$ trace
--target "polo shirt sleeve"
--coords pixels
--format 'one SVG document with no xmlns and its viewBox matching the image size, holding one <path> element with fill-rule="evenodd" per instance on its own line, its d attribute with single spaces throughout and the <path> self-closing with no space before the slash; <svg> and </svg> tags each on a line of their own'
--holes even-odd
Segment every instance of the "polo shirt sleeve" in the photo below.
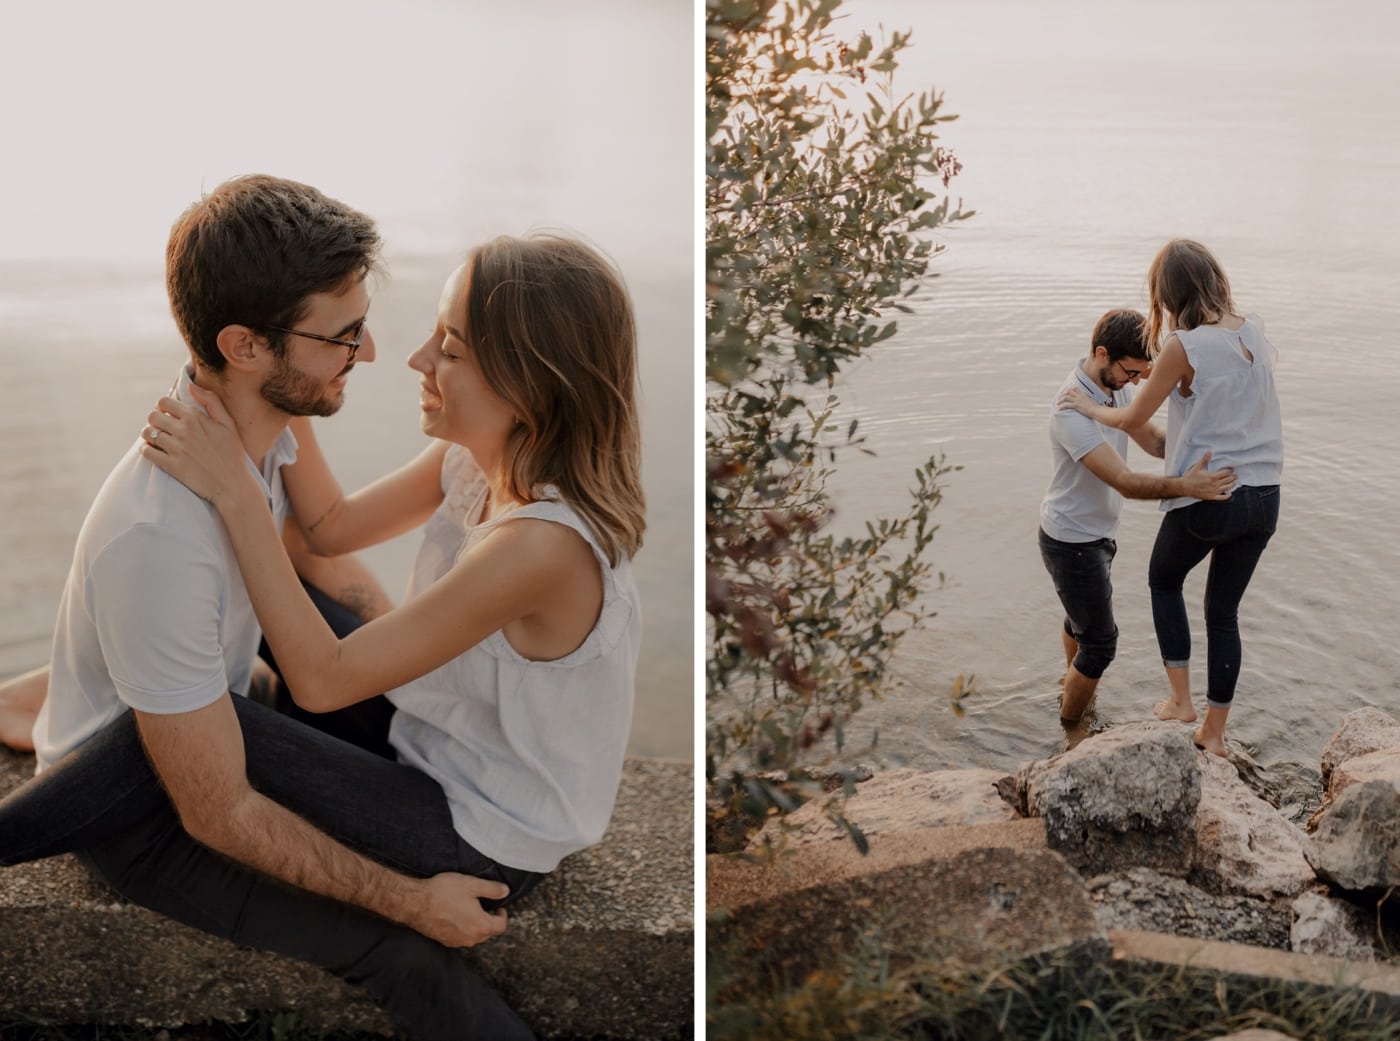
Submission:
<svg viewBox="0 0 1400 1041">
<path fill-rule="evenodd" d="M 89 569 L 89 605 L 106 664 L 118 697 L 131 708 L 155 714 L 182 714 L 208 705 L 229 690 L 221 640 L 221 623 L 226 581 L 218 550 L 169 527 L 142 523 L 126 530 L 101 550 Z"/>
<path fill-rule="evenodd" d="M 1095 448 L 1106 442 L 1102 429 L 1097 422 L 1072 409 L 1052 412 L 1051 435 L 1076 463 Z"/>
</svg>

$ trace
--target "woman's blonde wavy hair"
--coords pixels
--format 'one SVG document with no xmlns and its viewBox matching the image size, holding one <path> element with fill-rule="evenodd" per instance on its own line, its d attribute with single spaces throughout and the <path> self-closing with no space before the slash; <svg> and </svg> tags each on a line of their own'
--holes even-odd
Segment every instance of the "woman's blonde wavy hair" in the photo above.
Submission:
<svg viewBox="0 0 1400 1041">
<path fill-rule="evenodd" d="M 637 369 L 635 321 L 629 295 L 617 270 L 590 246 L 562 236 L 541 233 L 527 238 L 500 237 L 474 249 L 467 260 L 465 335 L 490 386 L 515 412 L 518 422 L 508 438 L 504 458 L 512 495 L 525 502 L 537 500 L 542 486 L 549 485 L 586 520 L 613 566 L 639 549 L 645 527 L 644 498 L 640 478 L 640 438 L 635 396 Z"/>
<path fill-rule="evenodd" d="M 1146 344 L 1153 358 L 1161 351 L 1164 326 L 1167 332 L 1213 323 L 1235 312 L 1229 281 L 1218 262 L 1205 246 L 1192 240 L 1180 239 L 1170 242 L 1160 250 L 1152 262 L 1147 277 L 1150 307 L 1145 334 Z"/>
</svg>

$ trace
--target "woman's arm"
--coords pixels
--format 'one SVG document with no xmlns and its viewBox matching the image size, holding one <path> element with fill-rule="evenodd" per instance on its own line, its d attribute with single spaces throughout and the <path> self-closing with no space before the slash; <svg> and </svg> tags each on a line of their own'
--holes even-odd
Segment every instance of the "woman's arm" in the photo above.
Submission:
<svg viewBox="0 0 1400 1041">
<path fill-rule="evenodd" d="M 310 711 L 329 711 L 367 699 L 433 670 L 512 621 L 533 618 L 556 600 L 575 594 L 574 583 L 598 580 L 579 567 L 579 536 L 563 525 L 526 519 L 503 524 L 473 547 L 447 574 L 408 604 L 371 621 L 340 641 L 305 593 L 285 552 L 264 496 L 225 410 L 211 397 L 208 416 L 180 402 L 164 398 L 150 420 L 161 436 L 142 450 L 145 457 L 215 505 L 227 529 L 255 612 L 297 703 Z"/>
<path fill-rule="evenodd" d="M 1174 333 L 1168 339 L 1157 359 L 1153 362 L 1153 369 L 1145 384 L 1137 392 L 1127 406 L 1120 408 L 1099 405 L 1078 387 L 1072 387 L 1063 392 L 1057 402 L 1057 407 L 1073 409 L 1103 425 L 1128 431 L 1135 430 L 1151 420 L 1174 386 L 1194 373 L 1178 337 Z"/>
<path fill-rule="evenodd" d="M 300 524 L 310 551 L 321 556 L 337 556 L 379 543 L 421 525 L 442 500 L 441 467 L 448 444 L 436 440 L 411 461 L 346 498 L 316 439 L 309 417 L 294 418 L 290 425 L 298 443 L 297 460 L 283 467 L 284 483 L 294 514 Z"/>
</svg>

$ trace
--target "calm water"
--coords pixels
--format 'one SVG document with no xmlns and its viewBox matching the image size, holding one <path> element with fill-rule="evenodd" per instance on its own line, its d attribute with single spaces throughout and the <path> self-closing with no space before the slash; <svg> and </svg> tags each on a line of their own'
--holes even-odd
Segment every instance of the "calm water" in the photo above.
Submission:
<svg viewBox="0 0 1400 1041">
<path fill-rule="evenodd" d="M 1063 666 L 1057 630 L 1061 612 L 1035 546 L 1038 506 L 1049 477 L 1047 409 L 1057 386 L 1086 349 L 1093 322 L 1109 306 L 1146 306 L 1144 275 L 1157 247 L 1172 237 L 1200 238 L 1218 254 L 1243 309 L 1261 314 L 1278 349 L 1286 447 L 1282 520 L 1241 608 L 1245 659 L 1229 733 L 1257 747 L 1262 761 L 1312 762 L 1344 713 L 1369 704 L 1400 713 L 1396 636 L 1400 599 L 1396 398 L 1400 373 L 1392 363 L 1396 280 L 1400 275 L 1400 75 L 1389 48 L 1400 29 L 1400 13 L 1385 3 L 1040 3 L 1005 0 L 941 3 L 850 1 L 851 22 L 915 30 L 899 80 L 910 91 L 936 85 L 959 118 L 943 135 L 966 165 L 954 188 L 979 214 L 947 234 L 934 282 L 889 348 L 859 368 L 843 394 L 880 456 L 846 467 L 839 490 L 852 525 L 869 506 L 894 512 L 918 460 L 940 449 L 963 470 L 947 478 L 932 559 L 948 584 L 925 599 L 938 616 L 904 644 L 897 665 L 904 687 L 861 717 L 887 759 L 929 767 L 973 764 L 1005 767 L 1064 748 L 1054 702 Z M 1165 689 L 1146 596 L 1146 562 L 1161 514 L 1151 502 L 1125 507 L 1114 571 L 1120 654 L 1099 689 L 1100 724 L 1144 719 Z M 1204 680 L 1203 566 L 1188 583 L 1198 692 Z M 974 674 L 979 688 L 961 721 L 949 709 L 945 692 L 959 673 Z M 1146 470 L 1157 463 L 1132 448 L 1128 464 Z"/>
<path fill-rule="evenodd" d="M 201 190 L 237 173 L 263 171 L 306 180 L 379 219 L 391 278 L 375 292 L 371 316 L 380 353 L 375 364 L 356 368 L 344 411 L 318 428 L 342 484 L 354 489 L 419 452 L 417 377 L 403 363 L 431 327 L 442 282 L 469 246 L 497 234 L 552 227 L 582 234 L 612 256 L 629 282 L 639 320 L 648 534 L 636 571 L 647 614 L 631 749 L 635 754 L 692 755 L 692 425 L 693 373 L 692 32 L 689 6 L 618 0 L 584 6 L 552 5 L 546 30 L 532 9 L 422 1 L 399 5 L 311 2 L 290 8 L 255 0 L 213 30 L 173 1 L 141 0 L 146 26 L 138 36 L 125 15 L 101 12 L 77 38 L 63 24 L 66 15 L 32 8 L 24 17 L 30 43 L 0 70 L 0 89 L 27 102 L 1 115 L 9 159 L 0 176 L 0 496 L 0 676 L 43 662 L 79 524 L 94 494 L 176 372 L 184 352 L 169 316 L 163 288 L 163 250 L 170 223 Z M 407 536 L 366 554 L 388 589 L 397 596 L 404 587 L 417 541 Z M 203 69 L 255 46 L 259 72 L 237 77 L 202 77 Z"/>
</svg>

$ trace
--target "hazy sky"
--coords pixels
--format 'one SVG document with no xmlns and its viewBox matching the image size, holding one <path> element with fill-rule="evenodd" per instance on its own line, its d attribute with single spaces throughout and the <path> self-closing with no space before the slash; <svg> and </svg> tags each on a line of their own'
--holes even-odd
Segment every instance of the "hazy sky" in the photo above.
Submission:
<svg viewBox="0 0 1400 1041">
<path fill-rule="evenodd" d="M 537 1 L 510 5 L 456 0 L 247 2 L 234 5 L 168 0 L 137 0 L 122 4 L 27 4 L 9 17 L 0 88 L 7 100 L 0 118 L 6 160 L 0 173 L 0 257 L 159 257 L 171 220 L 201 190 L 237 173 L 262 171 L 306 181 L 378 217 L 389 244 L 451 250 L 511 223 L 563 224 L 610 243 L 644 230 L 654 251 L 657 236 L 690 228 L 692 18 L 689 4 L 612 0 L 584 5 Z M 635 219 L 662 211 L 684 222 Z"/>
</svg>

